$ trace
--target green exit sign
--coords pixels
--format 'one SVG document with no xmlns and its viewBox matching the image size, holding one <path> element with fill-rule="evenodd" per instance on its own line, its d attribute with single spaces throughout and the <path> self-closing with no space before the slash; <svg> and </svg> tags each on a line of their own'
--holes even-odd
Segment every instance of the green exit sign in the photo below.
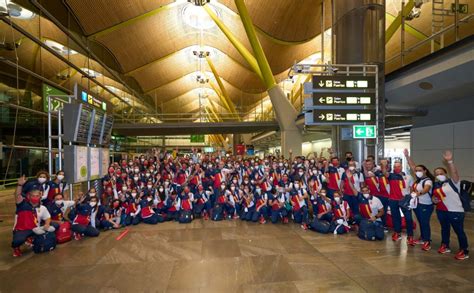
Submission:
<svg viewBox="0 0 474 293">
<path fill-rule="evenodd" d="M 371 139 L 376 138 L 376 126 L 374 125 L 354 125 L 353 128 L 353 138 L 358 139 Z"/>
</svg>

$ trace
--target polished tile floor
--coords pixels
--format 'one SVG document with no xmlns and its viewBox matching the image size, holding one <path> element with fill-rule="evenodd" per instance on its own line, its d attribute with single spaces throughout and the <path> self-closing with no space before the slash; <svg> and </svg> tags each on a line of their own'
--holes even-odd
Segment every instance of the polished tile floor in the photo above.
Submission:
<svg viewBox="0 0 474 293">
<path fill-rule="evenodd" d="M 439 255 L 436 251 L 422 252 L 419 246 L 407 248 L 404 242 L 393 243 L 390 239 L 380 242 L 361 241 L 354 234 L 339 236 L 319 234 L 301 229 L 296 225 L 268 224 L 263 225 L 243 222 L 239 220 L 218 222 L 197 220 L 190 224 L 166 223 L 155 226 L 140 225 L 130 228 L 129 233 L 119 241 L 115 239 L 123 230 L 102 233 L 99 238 L 74 241 L 61 245 L 53 252 L 38 255 L 28 252 L 21 258 L 15 260 L 11 255 L 11 216 L 6 214 L 11 209 L 6 205 L 0 203 L 0 217 L 3 221 L 0 228 L 0 292 L 238 292 L 318 292 L 323 291 L 366 292 L 474 292 L 474 258 L 461 262 L 453 260 L 453 254 Z M 474 215 L 470 213 L 465 223 L 471 243 L 474 241 Z M 433 235 L 435 246 L 440 242 L 439 225 L 433 216 Z M 452 237 L 452 250 L 457 250 L 457 239 Z"/>
</svg>

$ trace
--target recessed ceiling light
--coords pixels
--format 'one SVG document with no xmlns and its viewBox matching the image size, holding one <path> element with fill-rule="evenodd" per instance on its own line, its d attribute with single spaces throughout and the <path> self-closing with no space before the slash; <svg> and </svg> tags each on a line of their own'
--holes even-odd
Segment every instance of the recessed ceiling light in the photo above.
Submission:
<svg viewBox="0 0 474 293">
<path fill-rule="evenodd" d="M 58 53 L 62 55 L 74 55 L 79 53 L 57 42 L 50 40 L 45 40 L 44 43 L 49 47 L 54 50 Z"/>
<path fill-rule="evenodd" d="M 1 0 L 0 3 L 0 13 L 5 13 L 9 15 L 13 18 L 27 20 L 34 18 L 36 14 L 29 10 L 9 0 Z"/>
<path fill-rule="evenodd" d="M 215 27 L 216 24 L 204 9 L 204 8 L 200 6 L 196 6 L 195 4 L 190 3 L 185 5 L 182 12 L 183 21 L 188 25 L 194 28 L 199 29 L 209 29 Z M 215 14 L 219 15 L 218 11 L 212 5 L 208 5 Z"/>
<path fill-rule="evenodd" d="M 85 72 L 92 78 L 94 78 L 102 76 L 102 74 L 98 72 L 88 68 L 81 68 L 81 70 Z"/>
<path fill-rule="evenodd" d="M 424 90 L 429 90 L 433 89 L 433 85 L 431 83 L 427 82 L 421 82 L 419 85 L 420 88 Z"/>
</svg>

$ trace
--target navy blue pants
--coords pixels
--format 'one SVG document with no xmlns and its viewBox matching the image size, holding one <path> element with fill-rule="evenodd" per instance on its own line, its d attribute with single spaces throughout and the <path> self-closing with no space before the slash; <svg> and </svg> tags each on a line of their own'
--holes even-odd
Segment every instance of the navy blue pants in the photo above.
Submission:
<svg viewBox="0 0 474 293">
<path fill-rule="evenodd" d="M 386 225 L 386 220 L 387 212 L 389 204 L 389 199 L 387 197 L 381 196 L 377 196 L 380 200 L 382 204 L 384 209 L 384 213 L 381 219 L 382 219 L 382 222 L 385 228 Z"/>
<path fill-rule="evenodd" d="M 271 216 L 270 216 L 272 224 L 273 223 L 277 223 L 280 218 L 283 218 L 287 216 L 288 214 L 288 213 L 285 207 L 281 207 L 283 208 L 275 209 L 271 209 Z"/>
<path fill-rule="evenodd" d="M 443 211 L 437 210 L 437 216 L 441 226 L 442 243 L 449 247 L 450 237 L 450 232 L 451 226 L 457 235 L 459 244 L 459 248 L 463 250 L 467 255 L 468 251 L 468 240 L 463 228 L 464 222 L 465 214 L 460 212 L 455 212 Z"/>
<path fill-rule="evenodd" d="M 150 224 L 154 225 L 158 223 L 159 222 L 159 218 L 157 214 L 154 214 L 146 218 L 142 219 L 142 222 L 146 224 Z"/>
<path fill-rule="evenodd" d="M 76 233 L 83 234 L 86 236 L 91 237 L 97 237 L 100 233 L 100 231 L 94 227 L 90 225 L 84 226 L 86 225 L 75 224 L 73 225 L 72 226 L 72 231 Z"/>
<path fill-rule="evenodd" d="M 420 226 L 420 235 L 422 240 L 425 241 L 431 241 L 431 235 L 430 220 L 434 209 L 433 205 L 418 204 L 417 208 L 414 211 Z"/>
<path fill-rule="evenodd" d="M 308 211 L 308 207 L 305 205 L 296 211 L 294 209 L 293 214 L 295 223 L 300 223 L 309 224 Z"/>
<path fill-rule="evenodd" d="M 356 196 L 344 194 L 343 196 L 343 200 L 347 201 L 347 202 L 349 206 L 352 211 L 352 213 L 354 216 L 359 214 L 359 202 Z"/>
<path fill-rule="evenodd" d="M 394 231 L 397 233 L 401 233 L 402 227 L 402 220 L 400 210 L 401 209 L 405 217 L 406 223 L 406 230 L 407 236 L 413 236 L 413 220 L 411 210 L 404 209 L 399 207 L 399 201 L 397 200 L 391 200 L 390 198 L 389 203 L 391 213 Z"/>
<path fill-rule="evenodd" d="M 140 220 L 139 216 L 132 217 L 131 215 L 126 215 L 125 220 L 125 225 L 127 226 L 131 225 L 135 225 L 139 224 Z"/>
<path fill-rule="evenodd" d="M 35 235 L 32 230 L 25 230 L 21 231 L 13 231 L 12 248 L 16 248 L 21 246 L 27 239 L 27 238 L 32 237 Z"/>
</svg>

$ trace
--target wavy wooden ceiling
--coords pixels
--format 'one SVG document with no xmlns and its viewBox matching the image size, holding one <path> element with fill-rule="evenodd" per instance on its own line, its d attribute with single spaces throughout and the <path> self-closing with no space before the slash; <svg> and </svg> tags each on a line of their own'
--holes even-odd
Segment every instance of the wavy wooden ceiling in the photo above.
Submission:
<svg viewBox="0 0 474 293">
<path fill-rule="evenodd" d="M 197 59 L 187 49 L 191 46 L 199 44 L 216 48 L 221 54 L 217 57 L 211 56 L 221 78 L 225 80 L 227 90 L 233 102 L 243 108 L 257 102 L 266 88 L 246 62 L 217 27 L 201 31 L 185 24 L 182 18 L 182 9 L 188 3 L 178 3 L 168 0 L 153 1 L 145 0 L 129 0 L 115 1 L 113 6 L 106 0 L 64 0 L 82 27 L 85 35 L 91 36 L 90 40 L 98 42 L 113 54 L 120 65 L 123 74 L 133 77 L 145 93 L 153 97 L 158 105 L 169 102 L 191 90 L 202 86 L 189 76 L 199 70 L 210 71 L 205 60 L 199 68 Z M 320 33 L 320 0 L 288 0 L 268 1 L 248 0 L 246 3 L 273 72 L 278 79 L 284 79 L 288 69 L 295 61 L 299 61 L 314 53 L 320 45 L 315 37 Z M 217 6 L 218 12 L 221 19 L 247 48 L 252 51 L 233 0 L 221 0 Z M 107 29 L 135 18 L 139 19 L 116 29 Z M 326 27 L 331 23 L 327 16 Z"/>
</svg>

